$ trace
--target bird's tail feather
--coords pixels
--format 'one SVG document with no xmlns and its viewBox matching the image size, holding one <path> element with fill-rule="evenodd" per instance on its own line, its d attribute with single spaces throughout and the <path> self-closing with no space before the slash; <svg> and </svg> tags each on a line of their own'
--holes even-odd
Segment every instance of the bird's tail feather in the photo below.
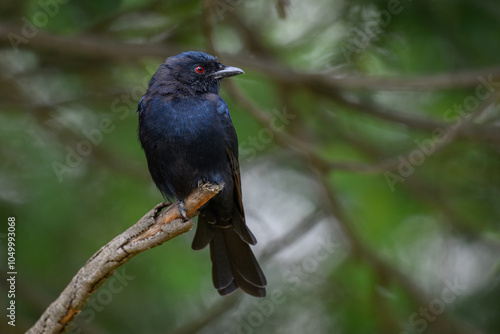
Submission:
<svg viewBox="0 0 500 334">
<path fill-rule="evenodd" d="M 222 226 L 215 223 L 215 219 L 212 221 L 209 213 L 199 216 L 196 233 L 191 247 L 196 250 L 204 248 L 208 244 L 210 244 L 210 253 L 213 266 L 212 270 L 213 284 L 221 295 L 226 295 L 234 291 L 239 287 L 245 292 L 256 297 L 264 297 L 266 293 L 265 288 L 267 281 L 249 245 L 256 243 L 255 238 L 243 221 L 233 220 L 233 224 Z"/>
<path fill-rule="evenodd" d="M 260 297 L 264 297 L 266 293 L 265 288 L 267 281 L 248 243 L 241 239 L 240 235 L 230 226 L 223 228 L 214 225 L 214 233 L 213 238 L 210 242 L 211 259 L 213 264 L 212 273 L 214 285 L 221 295 L 226 295 L 234 291 L 239 287 L 245 292 L 253 296 Z"/>
</svg>

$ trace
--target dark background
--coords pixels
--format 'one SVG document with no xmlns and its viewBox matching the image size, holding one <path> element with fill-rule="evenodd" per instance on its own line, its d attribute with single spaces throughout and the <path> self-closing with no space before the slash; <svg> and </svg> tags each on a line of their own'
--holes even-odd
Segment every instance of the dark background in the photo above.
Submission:
<svg viewBox="0 0 500 334">
<path fill-rule="evenodd" d="M 189 49 L 215 53 L 223 63 L 243 68 L 246 73 L 222 84 L 221 94 L 228 103 L 239 138 L 244 202 L 249 224 L 260 242 L 255 248 L 269 281 L 267 299 L 255 299 L 238 293 L 222 299 L 211 285 L 209 251 L 191 251 L 192 231 L 138 256 L 124 266 L 95 294 L 72 328 L 73 333 L 500 333 L 500 233 L 500 140 L 498 95 L 500 86 L 500 2 L 491 0 L 393 1 L 294 0 L 256 1 L 149 1 L 127 0 L 97 1 L 1 1 L 0 6 L 0 217 L 4 228 L 10 215 L 17 218 L 17 326 L 12 329 L 2 315 L 1 332 L 22 333 L 30 327 L 92 254 L 163 199 L 149 178 L 145 158 L 138 141 L 136 106 L 157 66 L 167 57 Z M 1 229 L 2 278 L 6 272 L 6 228 Z"/>
</svg>

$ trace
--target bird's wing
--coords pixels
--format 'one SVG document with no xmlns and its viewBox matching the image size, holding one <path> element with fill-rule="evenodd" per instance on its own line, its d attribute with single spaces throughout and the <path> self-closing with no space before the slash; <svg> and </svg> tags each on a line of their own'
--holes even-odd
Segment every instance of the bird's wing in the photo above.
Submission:
<svg viewBox="0 0 500 334">
<path fill-rule="evenodd" d="M 231 168 L 234 185 L 234 203 L 243 221 L 244 221 L 244 211 L 242 202 L 241 181 L 240 171 L 238 157 L 238 141 L 236 132 L 233 125 L 227 105 L 221 98 L 219 98 L 218 113 L 221 117 L 222 122 L 226 139 L 226 151 Z"/>
<path fill-rule="evenodd" d="M 252 233 L 247 227 L 245 221 L 245 215 L 242 200 L 241 177 L 238 156 L 238 141 L 236 132 L 232 123 L 228 108 L 225 102 L 221 98 L 218 108 L 219 113 L 223 115 L 223 121 L 225 133 L 227 140 L 226 152 L 229 160 L 232 174 L 234 188 L 233 193 L 233 201 L 236 212 L 237 212 L 233 218 L 233 227 L 243 240 L 249 244 L 254 245 L 257 243 L 256 239 Z"/>
</svg>

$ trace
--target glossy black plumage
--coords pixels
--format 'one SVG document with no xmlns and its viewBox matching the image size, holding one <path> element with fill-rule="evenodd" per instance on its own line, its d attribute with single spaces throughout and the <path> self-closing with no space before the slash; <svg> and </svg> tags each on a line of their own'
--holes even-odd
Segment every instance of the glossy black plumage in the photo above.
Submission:
<svg viewBox="0 0 500 334">
<path fill-rule="evenodd" d="M 213 265 L 212 273 L 214 285 L 222 296 L 228 294 L 240 287 L 247 293 L 259 297 L 265 296 L 266 279 L 250 248 L 256 243 L 256 239 L 246 225 L 241 194 L 241 185 L 238 158 L 238 143 L 227 105 L 218 94 L 219 82 L 222 78 L 243 73 L 240 69 L 223 65 L 213 56 L 200 52 L 187 52 L 169 58 L 161 65 L 150 81 L 148 89 L 138 105 L 139 119 L 139 137 L 147 158 L 149 171 L 156 185 L 165 197 L 178 199 L 181 203 L 201 182 L 224 183 L 224 189 L 201 209 L 192 248 L 201 249 L 209 244 L 211 258 Z"/>
</svg>

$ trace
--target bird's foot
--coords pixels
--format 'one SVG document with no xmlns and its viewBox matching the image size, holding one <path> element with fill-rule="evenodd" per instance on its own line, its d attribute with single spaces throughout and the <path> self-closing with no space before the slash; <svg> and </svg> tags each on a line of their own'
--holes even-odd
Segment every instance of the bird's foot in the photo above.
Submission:
<svg viewBox="0 0 500 334">
<path fill-rule="evenodd" d="M 181 215 L 184 219 L 186 221 L 190 220 L 189 219 L 187 216 L 183 200 L 177 200 L 177 206 L 179 211 Z"/>
</svg>

